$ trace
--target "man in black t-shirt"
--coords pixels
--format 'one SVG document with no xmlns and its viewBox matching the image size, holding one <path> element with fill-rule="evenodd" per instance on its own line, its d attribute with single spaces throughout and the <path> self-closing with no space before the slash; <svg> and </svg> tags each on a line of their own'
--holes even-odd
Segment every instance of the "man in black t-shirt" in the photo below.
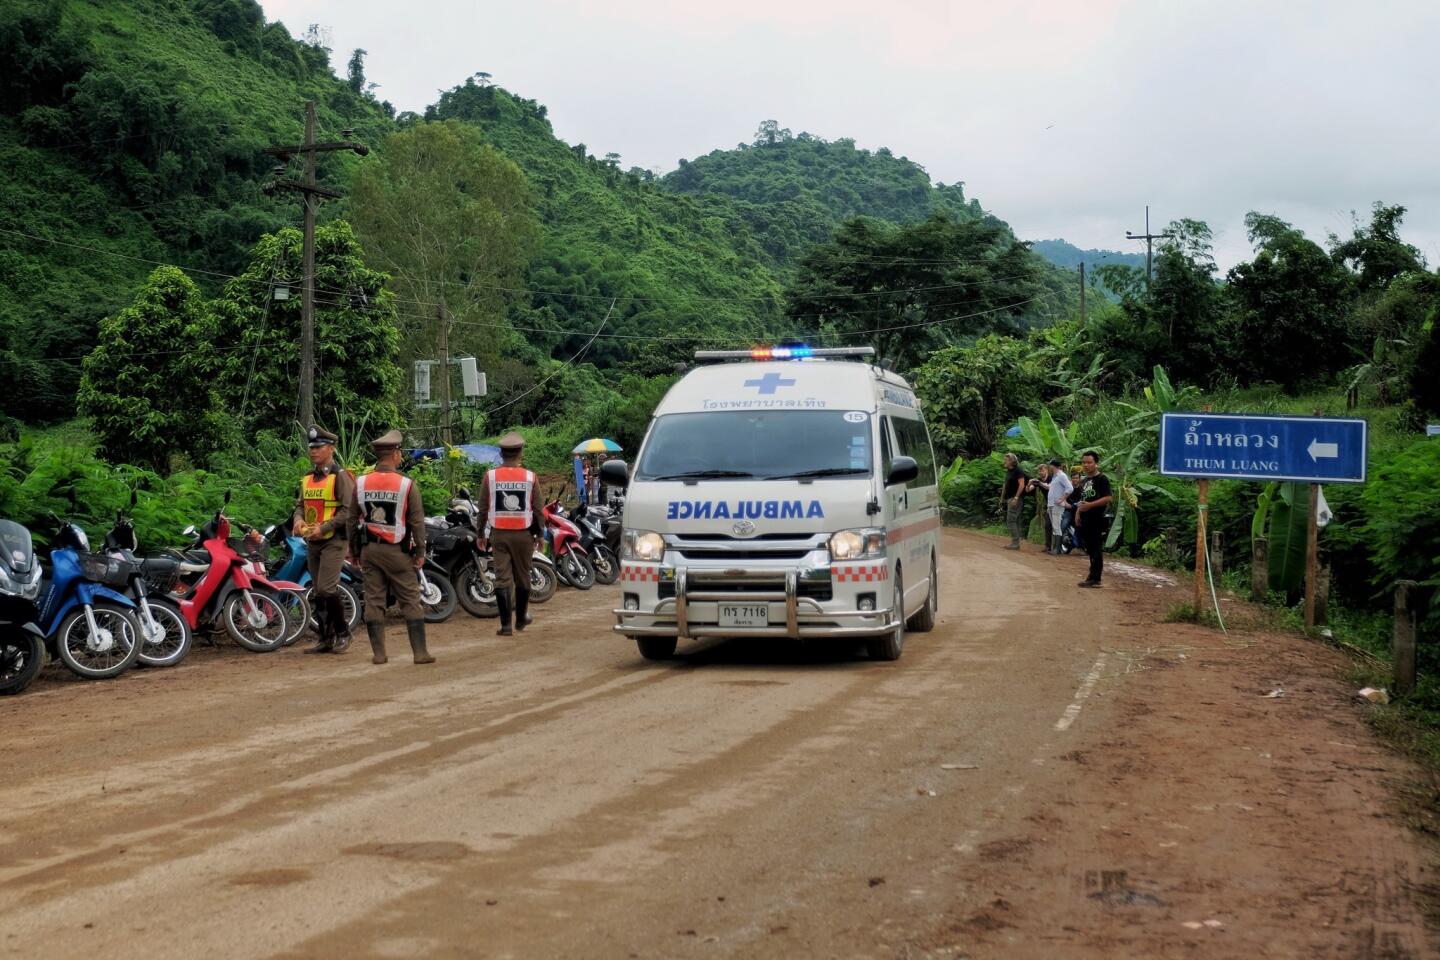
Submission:
<svg viewBox="0 0 1440 960">
<path fill-rule="evenodd" d="M 1113 499 L 1111 484 L 1108 478 L 1100 472 L 1098 465 L 1098 454 L 1094 451 L 1086 451 L 1081 460 L 1083 476 L 1073 495 L 1076 503 L 1074 522 L 1090 559 L 1090 567 L 1087 579 L 1079 583 L 1079 587 L 1092 588 L 1100 587 L 1103 570 L 1103 554 L 1104 540 L 1107 532 L 1106 509 Z"/>
<path fill-rule="evenodd" d="M 1002 489 L 1001 504 L 1012 541 L 1005 549 L 1019 550 L 1022 536 L 1021 527 L 1022 501 L 1028 478 L 1019 465 L 1018 459 L 1014 454 L 1006 453 L 1003 459 L 1007 473 Z"/>
</svg>

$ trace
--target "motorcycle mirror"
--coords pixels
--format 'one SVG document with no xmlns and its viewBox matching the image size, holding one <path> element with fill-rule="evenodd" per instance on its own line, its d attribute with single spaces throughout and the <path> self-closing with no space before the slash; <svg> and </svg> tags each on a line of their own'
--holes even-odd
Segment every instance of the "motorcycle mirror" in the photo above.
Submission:
<svg viewBox="0 0 1440 960">
<path fill-rule="evenodd" d="M 473 498 L 468 488 L 462 486 L 457 491 L 457 497 L 467 500 L 472 500 Z"/>
<path fill-rule="evenodd" d="M 224 493 L 223 504 L 228 505 L 231 499 L 231 492 L 228 488 Z"/>
<path fill-rule="evenodd" d="M 628 485 L 628 466 L 623 460 L 611 459 L 603 463 L 600 468 L 600 478 L 603 485 L 624 488 Z"/>
<path fill-rule="evenodd" d="M 130 505 L 132 509 L 137 505 L 138 501 L 138 491 L 132 490 L 130 497 Z"/>
</svg>

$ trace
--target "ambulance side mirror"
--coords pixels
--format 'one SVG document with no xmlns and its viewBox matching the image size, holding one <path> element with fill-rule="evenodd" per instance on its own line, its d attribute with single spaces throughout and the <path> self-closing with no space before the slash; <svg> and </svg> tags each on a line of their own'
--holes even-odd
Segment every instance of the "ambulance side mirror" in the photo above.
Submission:
<svg viewBox="0 0 1440 960">
<path fill-rule="evenodd" d="M 918 464 L 913 458 L 905 456 L 897 456 L 891 460 L 887 474 L 886 485 L 891 486 L 912 481 L 918 477 Z"/>
<path fill-rule="evenodd" d="M 623 460 L 611 459 L 601 464 L 599 474 L 602 485 L 619 487 L 623 489 L 628 488 L 628 466 Z"/>
</svg>

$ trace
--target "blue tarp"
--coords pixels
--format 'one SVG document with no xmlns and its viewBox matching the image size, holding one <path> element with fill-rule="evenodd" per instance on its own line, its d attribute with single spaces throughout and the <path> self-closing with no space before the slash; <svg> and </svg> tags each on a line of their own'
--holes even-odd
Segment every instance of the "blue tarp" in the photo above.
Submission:
<svg viewBox="0 0 1440 960">
<path fill-rule="evenodd" d="M 498 465 L 502 460 L 498 446 L 487 444 L 463 444 L 456 447 L 465 459 L 473 463 Z M 417 460 L 440 459 L 443 455 L 443 448 L 433 448 L 429 449 L 415 449 L 408 451 L 411 458 Z"/>
</svg>

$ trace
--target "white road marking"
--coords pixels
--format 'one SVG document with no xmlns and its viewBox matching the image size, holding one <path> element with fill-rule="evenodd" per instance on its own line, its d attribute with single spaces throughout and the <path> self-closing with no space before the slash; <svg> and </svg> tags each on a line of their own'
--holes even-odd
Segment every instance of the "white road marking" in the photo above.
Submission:
<svg viewBox="0 0 1440 960">
<path fill-rule="evenodd" d="M 1073 702 L 1066 708 L 1064 713 L 1055 725 L 1055 730 L 1060 731 L 1068 730 L 1081 711 L 1084 702 L 1091 694 L 1103 670 L 1108 654 L 1102 653 L 1089 674 L 1084 678 L 1076 692 Z"/>
</svg>

